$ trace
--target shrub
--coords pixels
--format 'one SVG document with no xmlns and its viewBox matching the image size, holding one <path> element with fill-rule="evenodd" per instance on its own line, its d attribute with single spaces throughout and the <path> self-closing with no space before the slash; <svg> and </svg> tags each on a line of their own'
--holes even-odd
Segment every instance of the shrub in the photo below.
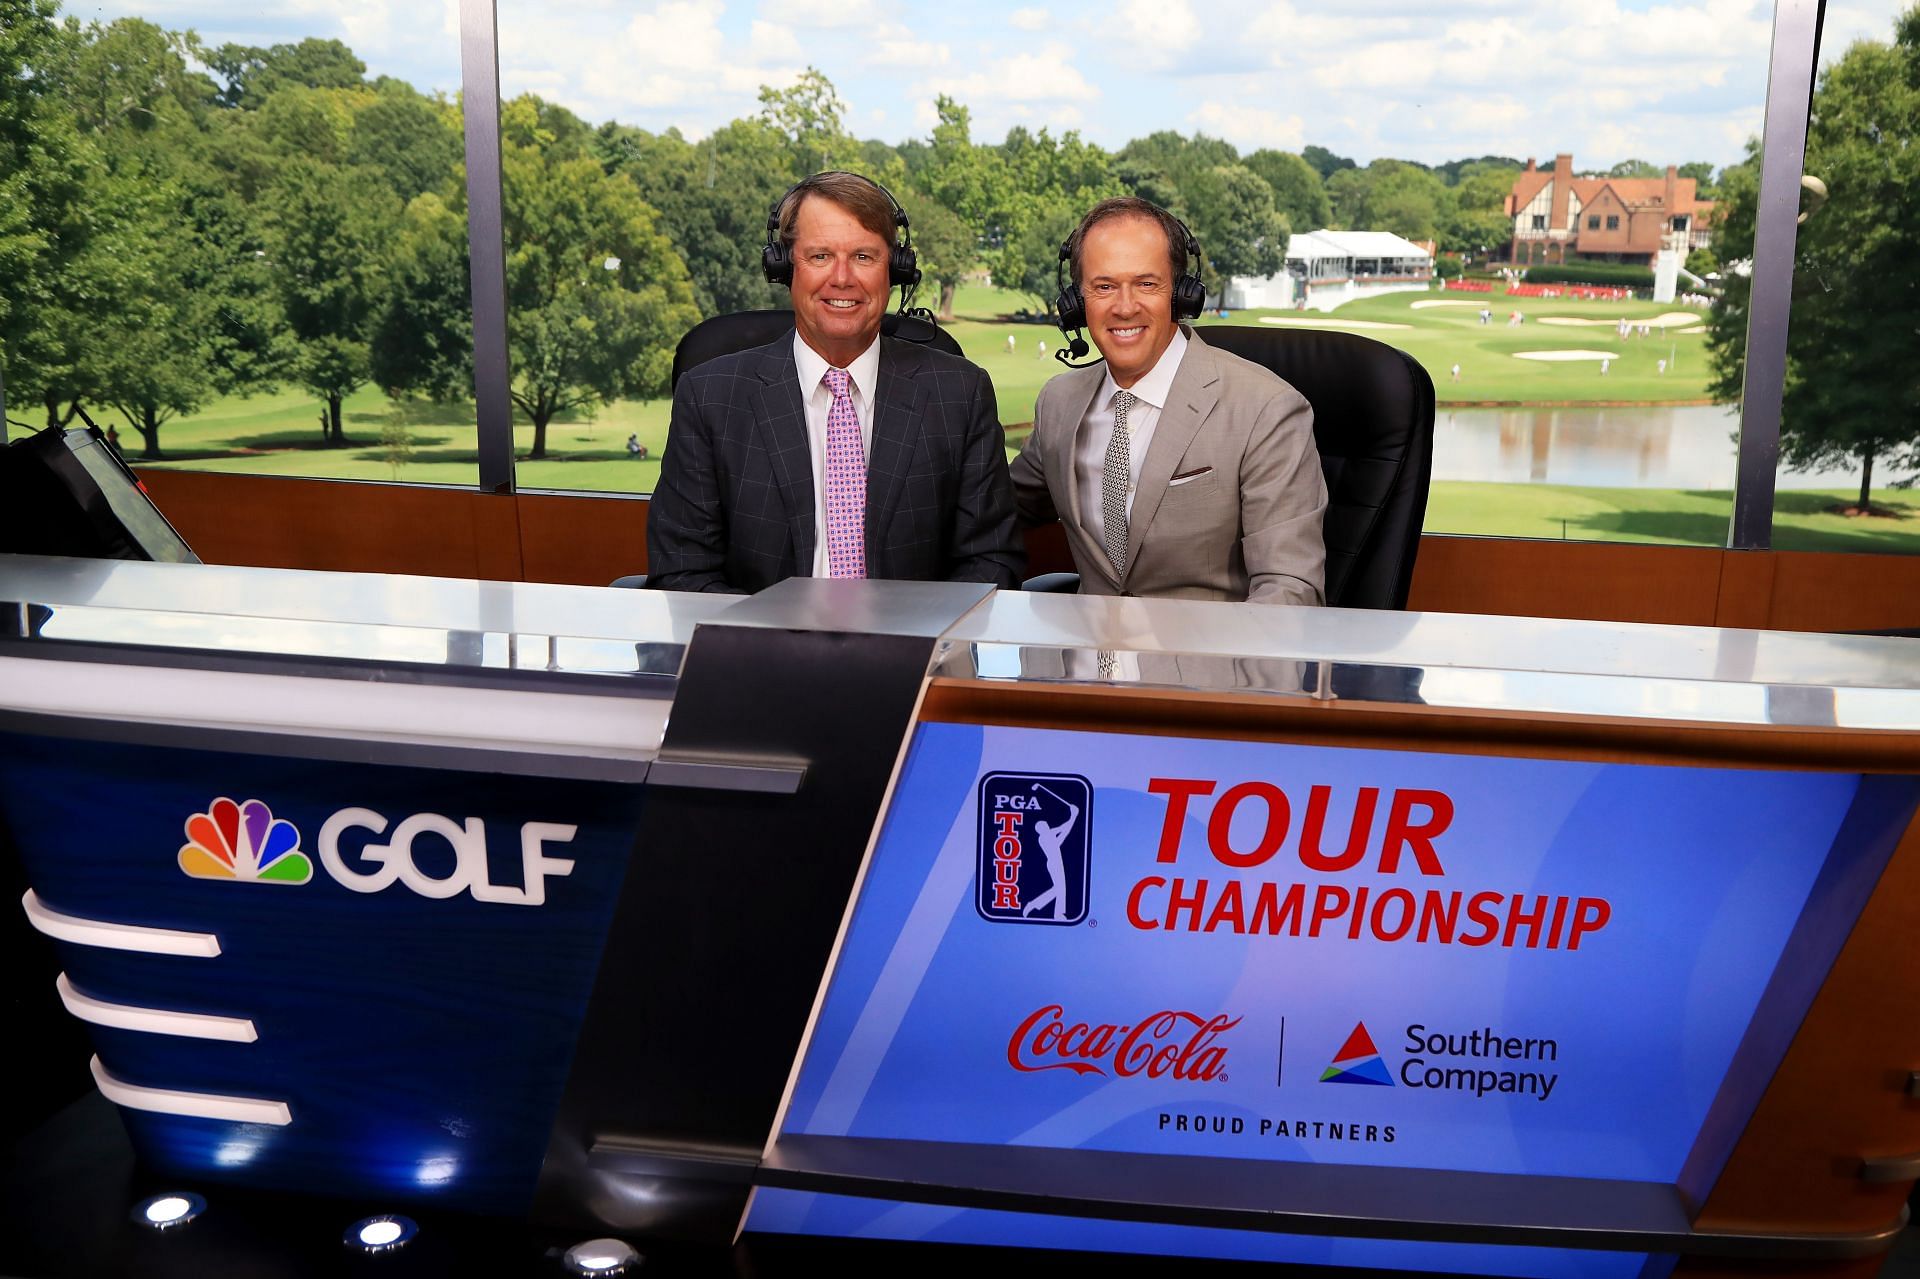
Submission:
<svg viewBox="0 0 1920 1279">
<path fill-rule="evenodd" d="M 1599 262 L 1570 262 L 1564 265 L 1537 265 L 1527 268 L 1525 280 L 1530 284 L 1547 284 L 1566 283 L 1648 288 L 1654 284 L 1654 274 L 1650 267 Z"/>
</svg>

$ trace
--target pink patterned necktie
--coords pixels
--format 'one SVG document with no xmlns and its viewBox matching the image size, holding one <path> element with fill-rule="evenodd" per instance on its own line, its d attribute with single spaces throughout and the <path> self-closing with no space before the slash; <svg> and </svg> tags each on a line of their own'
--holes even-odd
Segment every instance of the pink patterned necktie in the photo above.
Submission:
<svg viewBox="0 0 1920 1279">
<path fill-rule="evenodd" d="M 827 424 L 824 494 L 830 578 L 865 578 L 864 533 L 864 512 L 866 496 L 866 466 L 859 422 L 850 397 L 850 376 L 846 370 L 829 368 L 823 379 L 832 393 L 832 403 Z"/>
</svg>

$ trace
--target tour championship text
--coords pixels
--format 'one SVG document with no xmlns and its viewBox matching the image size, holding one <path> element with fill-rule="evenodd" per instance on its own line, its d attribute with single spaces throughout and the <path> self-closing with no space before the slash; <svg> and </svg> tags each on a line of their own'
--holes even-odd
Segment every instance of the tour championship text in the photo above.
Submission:
<svg viewBox="0 0 1920 1279">
<path fill-rule="evenodd" d="M 1387 800 L 1384 823 L 1377 823 L 1383 789 L 1361 786 L 1353 796 L 1343 844 L 1329 850 L 1327 839 L 1333 787 L 1313 784 L 1296 827 L 1290 797 L 1278 785 L 1262 780 L 1239 781 L 1214 798 L 1219 782 L 1204 778 L 1154 778 L 1147 789 L 1168 801 L 1155 862 L 1188 869 L 1185 875 L 1153 874 L 1140 878 L 1127 894 L 1127 919 L 1137 929 L 1363 939 L 1485 946 L 1578 950 L 1583 941 L 1607 926 L 1613 911 L 1606 897 L 1527 893 L 1495 888 L 1451 888 L 1425 883 L 1415 888 L 1372 883 L 1292 881 L 1219 875 L 1209 867 L 1196 877 L 1184 838 L 1189 818 L 1204 819 L 1206 852 L 1218 867 L 1239 873 L 1264 867 L 1288 848 L 1306 871 L 1338 876 L 1370 865 L 1382 877 L 1413 872 L 1429 881 L 1447 877 L 1438 843 L 1453 821 L 1456 806 L 1448 794 L 1434 789 L 1395 789 Z"/>
</svg>

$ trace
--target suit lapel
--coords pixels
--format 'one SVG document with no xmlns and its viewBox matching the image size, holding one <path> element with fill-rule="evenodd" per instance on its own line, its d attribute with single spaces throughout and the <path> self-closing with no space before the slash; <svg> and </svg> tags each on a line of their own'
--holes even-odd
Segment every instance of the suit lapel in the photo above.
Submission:
<svg viewBox="0 0 1920 1279">
<path fill-rule="evenodd" d="M 792 348 L 793 337 L 787 334 L 765 348 L 757 371 L 762 383 L 754 394 L 752 406 L 756 432 L 767 455 L 786 506 L 797 571 L 810 572 L 815 550 L 815 507 L 810 450 L 804 410 Z"/>
<path fill-rule="evenodd" d="M 1129 519 L 1127 564 L 1130 574 L 1172 474 L 1219 397 L 1220 376 L 1210 350 L 1190 333 L 1187 347 L 1171 386 L 1144 459 Z"/>
<path fill-rule="evenodd" d="M 917 382 L 915 353 L 883 338 L 878 367 L 871 443 L 868 456 L 864 532 L 869 576 L 881 575 L 880 553 L 886 544 L 885 533 L 906 485 L 920 434 L 925 395 Z"/>
<path fill-rule="evenodd" d="M 1080 553 L 1076 558 L 1080 564 L 1092 563 L 1099 566 L 1110 581 L 1114 580 L 1111 566 L 1103 549 L 1092 535 L 1083 515 L 1077 463 L 1086 417 L 1105 378 L 1104 365 L 1095 365 L 1089 372 L 1080 374 L 1082 382 L 1066 400 L 1062 412 L 1069 414 L 1058 453 L 1053 459 L 1046 459 L 1048 473 L 1066 477 L 1068 515 L 1066 526 L 1070 537 L 1078 542 Z"/>
</svg>

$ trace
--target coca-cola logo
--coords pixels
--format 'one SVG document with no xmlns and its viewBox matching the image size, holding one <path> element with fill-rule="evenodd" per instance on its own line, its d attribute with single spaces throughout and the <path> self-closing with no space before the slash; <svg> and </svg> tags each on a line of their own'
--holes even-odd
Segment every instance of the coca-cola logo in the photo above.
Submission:
<svg viewBox="0 0 1920 1279">
<path fill-rule="evenodd" d="M 1054 1003 L 1039 1008 L 1019 1024 L 1009 1041 L 1006 1058 L 1015 1071 L 1028 1072 L 1065 1069 L 1080 1075 L 1170 1077 L 1182 1080 L 1209 1081 L 1224 1077 L 1227 1046 L 1214 1041 L 1242 1020 L 1219 1013 L 1207 1019 L 1189 1011 L 1158 1010 L 1130 1024 L 1068 1023 L 1063 1006 Z"/>
</svg>

